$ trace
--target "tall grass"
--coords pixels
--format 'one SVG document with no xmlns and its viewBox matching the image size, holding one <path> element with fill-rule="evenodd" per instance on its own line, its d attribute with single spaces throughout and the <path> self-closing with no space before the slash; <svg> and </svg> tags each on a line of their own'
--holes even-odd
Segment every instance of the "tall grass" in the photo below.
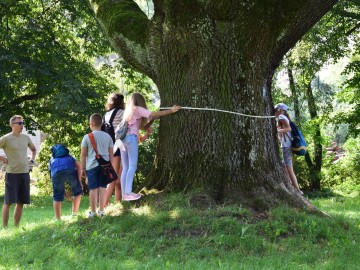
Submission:
<svg viewBox="0 0 360 270">
<path fill-rule="evenodd" d="M 330 193 L 308 194 L 315 205 L 332 216 L 328 218 L 310 215 L 302 211 L 280 207 L 270 212 L 255 215 L 238 206 L 220 206 L 209 208 L 194 208 L 189 205 L 187 198 L 180 194 L 164 195 L 155 195 L 144 199 L 138 204 L 114 204 L 107 208 L 107 217 L 101 218 L 71 217 L 71 203 L 63 202 L 63 222 L 55 222 L 51 197 L 33 196 L 31 205 L 25 208 L 20 228 L 13 228 L 11 221 L 8 229 L 0 231 L 0 269 L 7 269 L 359 269 L 360 217 L 358 211 L 360 204 L 359 194 L 355 191 L 350 193 Z M 81 210 L 85 214 L 89 204 L 87 197 L 82 199 Z"/>
</svg>

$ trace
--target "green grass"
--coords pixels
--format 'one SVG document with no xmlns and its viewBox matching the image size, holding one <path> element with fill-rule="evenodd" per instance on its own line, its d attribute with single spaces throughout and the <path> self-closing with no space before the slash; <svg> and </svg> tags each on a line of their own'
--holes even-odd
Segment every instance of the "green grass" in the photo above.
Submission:
<svg viewBox="0 0 360 270">
<path fill-rule="evenodd" d="M 51 197 L 32 196 L 32 204 L 24 209 L 23 219 L 19 228 L 13 228 L 12 220 L 8 229 L 0 231 L 0 269 L 359 269 L 360 263 L 359 249 L 360 237 L 360 195 L 355 189 L 351 192 L 345 193 L 324 192 L 316 194 L 308 194 L 312 202 L 323 211 L 331 215 L 330 218 L 309 215 L 302 211 L 282 207 L 261 215 L 253 215 L 239 206 L 221 206 L 202 209 L 190 207 L 186 197 L 179 194 L 167 195 L 155 195 L 142 201 L 138 206 L 130 203 L 111 205 L 107 210 L 108 215 L 103 219 L 65 216 L 71 214 L 71 203 L 64 202 L 63 209 L 64 220 L 60 223 L 54 221 Z M 81 211 L 84 216 L 89 204 L 85 196 L 81 204 Z"/>
</svg>

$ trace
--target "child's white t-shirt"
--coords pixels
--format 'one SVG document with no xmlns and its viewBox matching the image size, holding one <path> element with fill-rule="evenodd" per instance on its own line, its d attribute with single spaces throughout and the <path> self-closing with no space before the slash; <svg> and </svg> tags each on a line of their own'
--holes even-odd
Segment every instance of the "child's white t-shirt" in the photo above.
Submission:
<svg viewBox="0 0 360 270">
<path fill-rule="evenodd" d="M 284 133 L 278 133 L 280 141 L 281 141 L 281 147 L 285 148 L 286 147 L 291 147 L 291 143 L 292 135 L 291 131 Z M 285 120 L 289 125 L 289 120 L 285 115 L 281 114 L 278 119 L 281 120 Z"/>
</svg>

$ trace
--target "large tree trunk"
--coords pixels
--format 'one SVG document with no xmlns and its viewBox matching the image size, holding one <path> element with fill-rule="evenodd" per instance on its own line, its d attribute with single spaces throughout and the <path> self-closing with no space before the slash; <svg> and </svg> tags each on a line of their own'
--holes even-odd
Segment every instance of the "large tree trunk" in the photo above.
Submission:
<svg viewBox="0 0 360 270">
<path fill-rule="evenodd" d="M 158 87 L 162 106 L 170 106 L 174 104 L 190 107 L 205 107 L 222 109 L 246 114 L 271 116 L 273 112 L 271 93 L 271 83 L 274 70 L 283 56 L 309 28 L 317 22 L 337 1 L 333 0 L 283 1 L 213 1 L 180 0 L 154 1 L 155 13 L 151 20 L 147 19 L 133 1 L 118 1 L 90 0 L 96 16 L 114 45 L 129 63 L 152 78 Z M 183 110 L 173 115 L 165 117 L 160 122 L 160 140 L 154 166 L 147 186 L 174 191 L 186 191 L 200 190 L 207 193 L 220 202 L 229 201 L 236 201 L 256 209 L 262 210 L 283 203 L 298 207 L 311 206 L 304 197 L 294 190 L 285 175 L 280 159 L 274 119 L 259 119 L 216 112 Z"/>
</svg>

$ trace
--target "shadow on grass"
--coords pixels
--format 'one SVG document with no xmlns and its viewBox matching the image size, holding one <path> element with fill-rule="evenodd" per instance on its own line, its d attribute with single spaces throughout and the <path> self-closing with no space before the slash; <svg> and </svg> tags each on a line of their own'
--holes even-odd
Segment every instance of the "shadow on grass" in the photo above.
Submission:
<svg viewBox="0 0 360 270">
<path fill-rule="evenodd" d="M 338 194 L 333 192 L 332 190 L 328 189 L 322 189 L 324 190 L 316 191 L 308 191 L 304 194 L 310 199 L 322 199 L 334 197 L 342 197 L 342 196 Z"/>
</svg>

